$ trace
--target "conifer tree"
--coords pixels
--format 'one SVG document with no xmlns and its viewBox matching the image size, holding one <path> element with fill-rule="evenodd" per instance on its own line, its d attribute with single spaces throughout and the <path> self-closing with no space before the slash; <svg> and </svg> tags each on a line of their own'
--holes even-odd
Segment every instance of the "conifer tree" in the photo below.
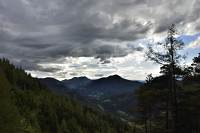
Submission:
<svg viewBox="0 0 200 133">
<path fill-rule="evenodd" d="M 153 49 L 156 47 L 152 45 L 149 45 L 147 55 L 148 59 L 149 59 L 161 65 L 161 72 L 165 72 L 163 73 L 168 77 L 170 86 L 168 89 L 168 97 L 167 101 L 169 101 L 169 102 L 166 112 L 167 114 L 171 114 L 172 115 L 168 115 L 166 119 L 166 132 L 178 133 L 178 111 L 177 98 L 177 94 L 176 77 L 177 71 L 176 71 L 179 66 L 180 61 L 183 57 L 183 56 L 179 54 L 179 49 L 180 51 L 183 47 L 184 43 L 176 38 L 177 31 L 175 25 L 173 24 L 169 27 L 168 31 L 168 35 L 164 42 L 158 43 L 157 42 L 157 47 L 158 45 L 159 49 Z"/>
</svg>

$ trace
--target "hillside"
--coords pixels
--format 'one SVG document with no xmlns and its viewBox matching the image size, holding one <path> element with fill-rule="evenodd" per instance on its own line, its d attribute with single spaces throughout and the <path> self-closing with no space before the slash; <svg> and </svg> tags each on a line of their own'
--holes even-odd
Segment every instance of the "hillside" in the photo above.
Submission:
<svg viewBox="0 0 200 133">
<path fill-rule="evenodd" d="M 4 59 L 0 61 L 0 124 L 0 132 L 3 133 L 53 133 L 127 133 L 132 132 L 131 127 L 110 115 L 104 113 L 82 105 L 68 97 L 64 97 L 59 95 L 54 94 L 45 87 L 40 84 L 39 80 L 28 75 L 21 69 L 17 69 L 6 60 Z"/>
</svg>

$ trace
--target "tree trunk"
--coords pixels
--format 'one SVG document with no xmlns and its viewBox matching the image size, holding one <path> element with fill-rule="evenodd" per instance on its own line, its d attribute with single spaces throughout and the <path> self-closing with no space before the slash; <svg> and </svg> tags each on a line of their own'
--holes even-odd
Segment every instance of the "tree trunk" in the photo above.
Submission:
<svg viewBox="0 0 200 133">
<path fill-rule="evenodd" d="M 147 117 L 145 117 L 145 133 L 148 133 L 147 122 Z"/>
<path fill-rule="evenodd" d="M 167 95 L 166 108 L 166 133 L 169 133 L 169 92 L 168 90 Z"/>
</svg>

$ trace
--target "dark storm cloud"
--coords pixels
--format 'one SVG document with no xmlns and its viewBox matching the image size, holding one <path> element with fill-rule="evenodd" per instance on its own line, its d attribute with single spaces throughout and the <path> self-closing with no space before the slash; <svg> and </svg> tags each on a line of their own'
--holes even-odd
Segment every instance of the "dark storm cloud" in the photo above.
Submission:
<svg viewBox="0 0 200 133">
<path fill-rule="evenodd" d="M 183 15 L 174 14 L 174 17 L 166 18 L 164 18 L 160 19 L 160 21 L 157 26 L 155 30 L 155 33 L 159 33 L 164 32 L 169 28 L 169 25 L 174 24 L 178 25 L 179 24 L 184 21 L 185 16 Z"/>
<path fill-rule="evenodd" d="M 17 62 L 22 65 L 25 69 L 29 69 L 45 71 L 60 71 L 52 69 L 45 70 L 38 66 L 39 63 L 54 62 L 60 62 L 66 57 L 94 57 L 100 59 L 100 63 L 109 63 L 109 57 L 122 57 L 127 55 L 136 51 L 142 51 L 143 49 L 135 44 L 129 43 L 136 41 L 134 40 L 145 38 L 150 32 L 152 30 L 156 33 L 160 33 L 166 30 L 171 23 L 179 24 L 184 27 L 187 23 L 192 23 L 195 28 L 199 30 L 200 16 L 200 2 L 197 0 L 187 0 L 183 2 L 182 0 L 167 1 L 161 0 L 80 0 L 13 0 L 0 0 L 0 56 L 10 58 L 13 62 Z"/>
<path fill-rule="evenodd" d="M 35 62 L 27 60 L 22 60 L 18 61 L 15 61 L 11 63 L 15 64 L 16 67 L 26 69 L 24 70 L 35 71 L 35 70 L 40 71 L 52 73 L 58 72 L 62 70 L 63 69 L 56 66 L 52 67 L 52 66 L 47 67 L 43 67 L 43 66 L 37 64 L 37 62 Z"/>
<path fill-rule="evenodd" d="M 114 24 L 113 25 L 111 21 L 110 24 L 112 25 L 108 27 L 104 27 L 107 25 L 101 24 L 97 25 L 98 21 L 98 14 L 96 17 L 96 20 L 90 21 L 92 20 L 88 19 L 89 21 L 85 23 L 77 23 L 65 28 L 65 30 L 63 34 L 70 40 L 74 40 L 78 41 L 82 43 L 87 43 L 93 41 L 97 39 L 110 40 L 116 40 L 125 41 L 130 40 L 130 41 L 138 39 L 144 36 L 145 33 L 148 32 L 149 28 L 148 26 L 145 26 L 140 23 L 133 20 L 127 19 L 121 21 L 121 22 Z"/>
</svg>

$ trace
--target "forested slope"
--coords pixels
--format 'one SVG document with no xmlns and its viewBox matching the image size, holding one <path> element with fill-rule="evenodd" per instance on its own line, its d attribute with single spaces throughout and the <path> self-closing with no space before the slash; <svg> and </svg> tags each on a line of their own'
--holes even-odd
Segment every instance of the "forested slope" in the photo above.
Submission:
<svg viewBox="0 0 200 133">
<path fill-rule="evenodd" d="M 67 133 L 126 133 L 133 132 L 130 126 L 123 122 L 107 114 L 103 113 L 82 105 L 68 97 L 59 96 L 51 92 L 45 87 L 39 83 L 39 80 L 28 75 L 22 69 L 16 68 L 12 65 L 5 59 L 1 59 L 0 62 L 0 132 L 3 133 Z"/>
</svg>

